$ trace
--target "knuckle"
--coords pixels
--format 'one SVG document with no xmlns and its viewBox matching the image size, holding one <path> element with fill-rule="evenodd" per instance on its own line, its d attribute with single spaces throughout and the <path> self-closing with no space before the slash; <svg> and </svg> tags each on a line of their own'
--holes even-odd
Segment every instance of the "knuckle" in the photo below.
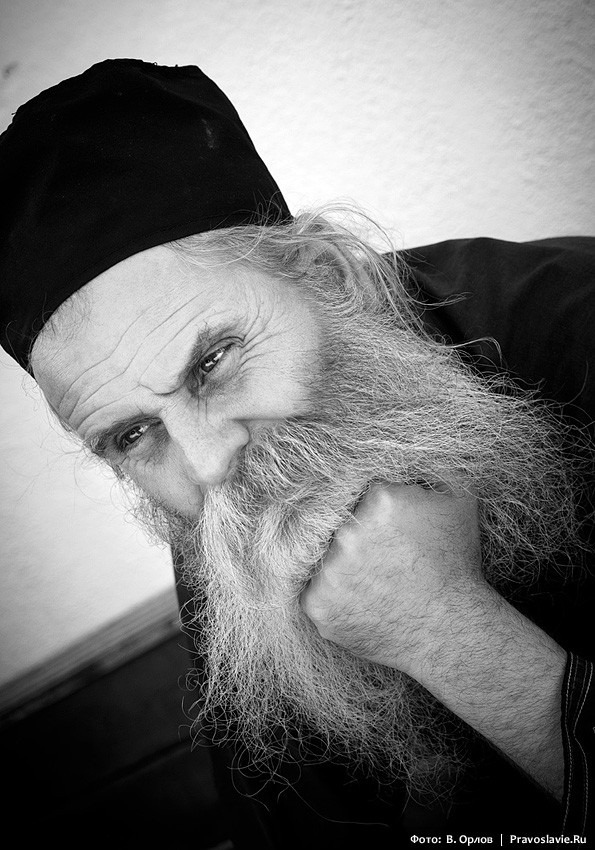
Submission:
<svg viewBox="0 0 595 850">
<path fill-rule="evenodd" d="M 303 592 L 301 599 L 301 605 L 302 609 L 308 618 L 317 626 L 325 620 L 327 606 L 323 596 L 320 592 L 317 592 L 316 588 L 310 586 Z"/>
<path fill-rule="evenodd" d="M 362 503 L 364 510 L 377 515 L 392 511 L 395 497 L 394 494 L 394 489 L 391 485 L 384 483 L 376 483 L 371 485 L 365 498 Z"/>
<path fill-rule="evenodd" d="M 330 557 L 325 558 L 325 566 L 329 569 L 332 563 L 334 569 L 340 570 L 342 561 L 352 556 L 357 550 L 362 533 L 362 526 L 358 518 L 355 517 L 343 525 L 335 532 L 332 545 L 329 553 Z"/>
<path fill-rule="evenodd" d="M 308 618 L 312 623 L 321 637 L 325 640 L 336 641 L 338 633 L 337 629 L 338 623 L 336 606 L 326 593 L 322 592 L 306 594 L 302 596 L 302 609 Z"/>
<path fill-rule="evenodd" d="M 328 612 L 323 607 L 314 606 L 308 611 L 306 613 L 311 622 L 314 626 L 321 637 L 331 640 L 333 637 L 333 627 L 331 618 L 328 616 Z"/>
<path fill-rule="evenodd" d="M 333 536 L 333 542 L 337 542 L 342 543 L 350 539 L 353 535 L 353 529 L 354 521 L 350 519 L 349 521 L 340 526 L 336 530 Z"/>
<path fill-rule="evenodd" d="M 373 482 L 370 487 L 368 492 L 371 497 L 376 499 L 381 500 L 387 497 L 390 492 L 390 487 L 391 485 L 387 482 Z"/>
</svg>

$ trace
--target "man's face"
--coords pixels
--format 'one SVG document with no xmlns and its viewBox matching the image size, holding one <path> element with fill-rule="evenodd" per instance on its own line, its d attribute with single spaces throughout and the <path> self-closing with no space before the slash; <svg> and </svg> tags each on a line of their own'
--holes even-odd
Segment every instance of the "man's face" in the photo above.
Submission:
<svg viewBox="0 0 595 850">
<path fill-rule="evenodd" d="M 234 467 L 238 455 L 260 430 L 307 411 L 310 370 L 315 369 L 320 329 L 306 302 L 289 286 L 245 269 L 214 268 L 195 270 L 162 245 L 136 255 L 108 270 L 85 287 L 82 315 L 66 335 L 46 336 L 35 346 L 33 363 L 37 380 L 56 414 L 97 453 L 105 458 L 151 498 L 171 511 L 196 518 L 206 490 L 223 482 Z"/>
</svg>

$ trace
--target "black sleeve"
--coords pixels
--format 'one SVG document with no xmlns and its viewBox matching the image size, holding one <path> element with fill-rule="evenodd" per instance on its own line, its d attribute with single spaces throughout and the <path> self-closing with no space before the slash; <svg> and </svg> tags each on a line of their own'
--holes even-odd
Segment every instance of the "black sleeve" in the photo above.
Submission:
<svg viewBox="0 0 595 850">
<path fill-rule="evenodd" d="M 583 836 L 593 834 L 595 819 L 592 784 L 595 779 L 595 672 L 593 663 L 570 653 L 562 690 L 562 727 L 565 758 L 565 783 L 563 807 L 564 815 L 562 834 L 570 836 L 578 835 Z"/>
<path fill-rule="evenodd" d="M 581 423 L 588 426 L 595 417 L 595 237 L 566 237 L 525 243 L 515 243 L 485 238 L 445 242 L 413 250 L 404 255 L 427 308 L 425 315 L 429 328 L 447 341 L 462 343 L 481 369 L 505 369 L 530 388 L 538 387 L 543 396 L 565 406 L 569 416 L 578 415 Z"/>
</svg>

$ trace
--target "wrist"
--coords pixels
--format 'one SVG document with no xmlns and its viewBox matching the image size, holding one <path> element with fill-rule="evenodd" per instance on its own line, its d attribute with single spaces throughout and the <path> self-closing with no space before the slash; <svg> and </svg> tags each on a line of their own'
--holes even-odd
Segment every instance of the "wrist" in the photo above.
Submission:
<svg viewBox="0 0 595 850">
<path fill-rule="evenodd" d="M 468 580 L 461 585 L 451 584 L 427 604 L 424 611 L 424 619 L 417 632 L 417 640 L 411 643 L 406 665 L 400 667 L 440 699 L 444 690 L 448 688 L 453 679 L 460 685 L 471 675 L 475 678 L 480 668 L 481 657 L 486 655 L 493 656 L 499 642 L 495 636 L 500 634 L 503 616 L 511 606 L 483 578 Z"/>
</svg>

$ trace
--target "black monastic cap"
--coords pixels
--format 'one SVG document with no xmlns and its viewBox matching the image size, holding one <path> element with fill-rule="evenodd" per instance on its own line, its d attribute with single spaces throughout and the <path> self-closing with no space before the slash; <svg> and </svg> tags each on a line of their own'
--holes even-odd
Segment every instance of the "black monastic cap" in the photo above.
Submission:
<svg viewBox="0 0 595 850">
<path fill-rule="evenodd" d="M 0 137 L 0 344 L 26 369 L 32 342 L 54 310 L 74 292 L 105 270 L 137 252 L 188 235 L 236 225 L 278 223 L 292 218 L 279 189 L 257 152 L 237 113 L 225 94 L 195 66 L 161 66 L 133 59 L 112 59 L 96 64 L 83 73 L 46 90 L 18 109 L 9 128 Z"/>
</svg>

